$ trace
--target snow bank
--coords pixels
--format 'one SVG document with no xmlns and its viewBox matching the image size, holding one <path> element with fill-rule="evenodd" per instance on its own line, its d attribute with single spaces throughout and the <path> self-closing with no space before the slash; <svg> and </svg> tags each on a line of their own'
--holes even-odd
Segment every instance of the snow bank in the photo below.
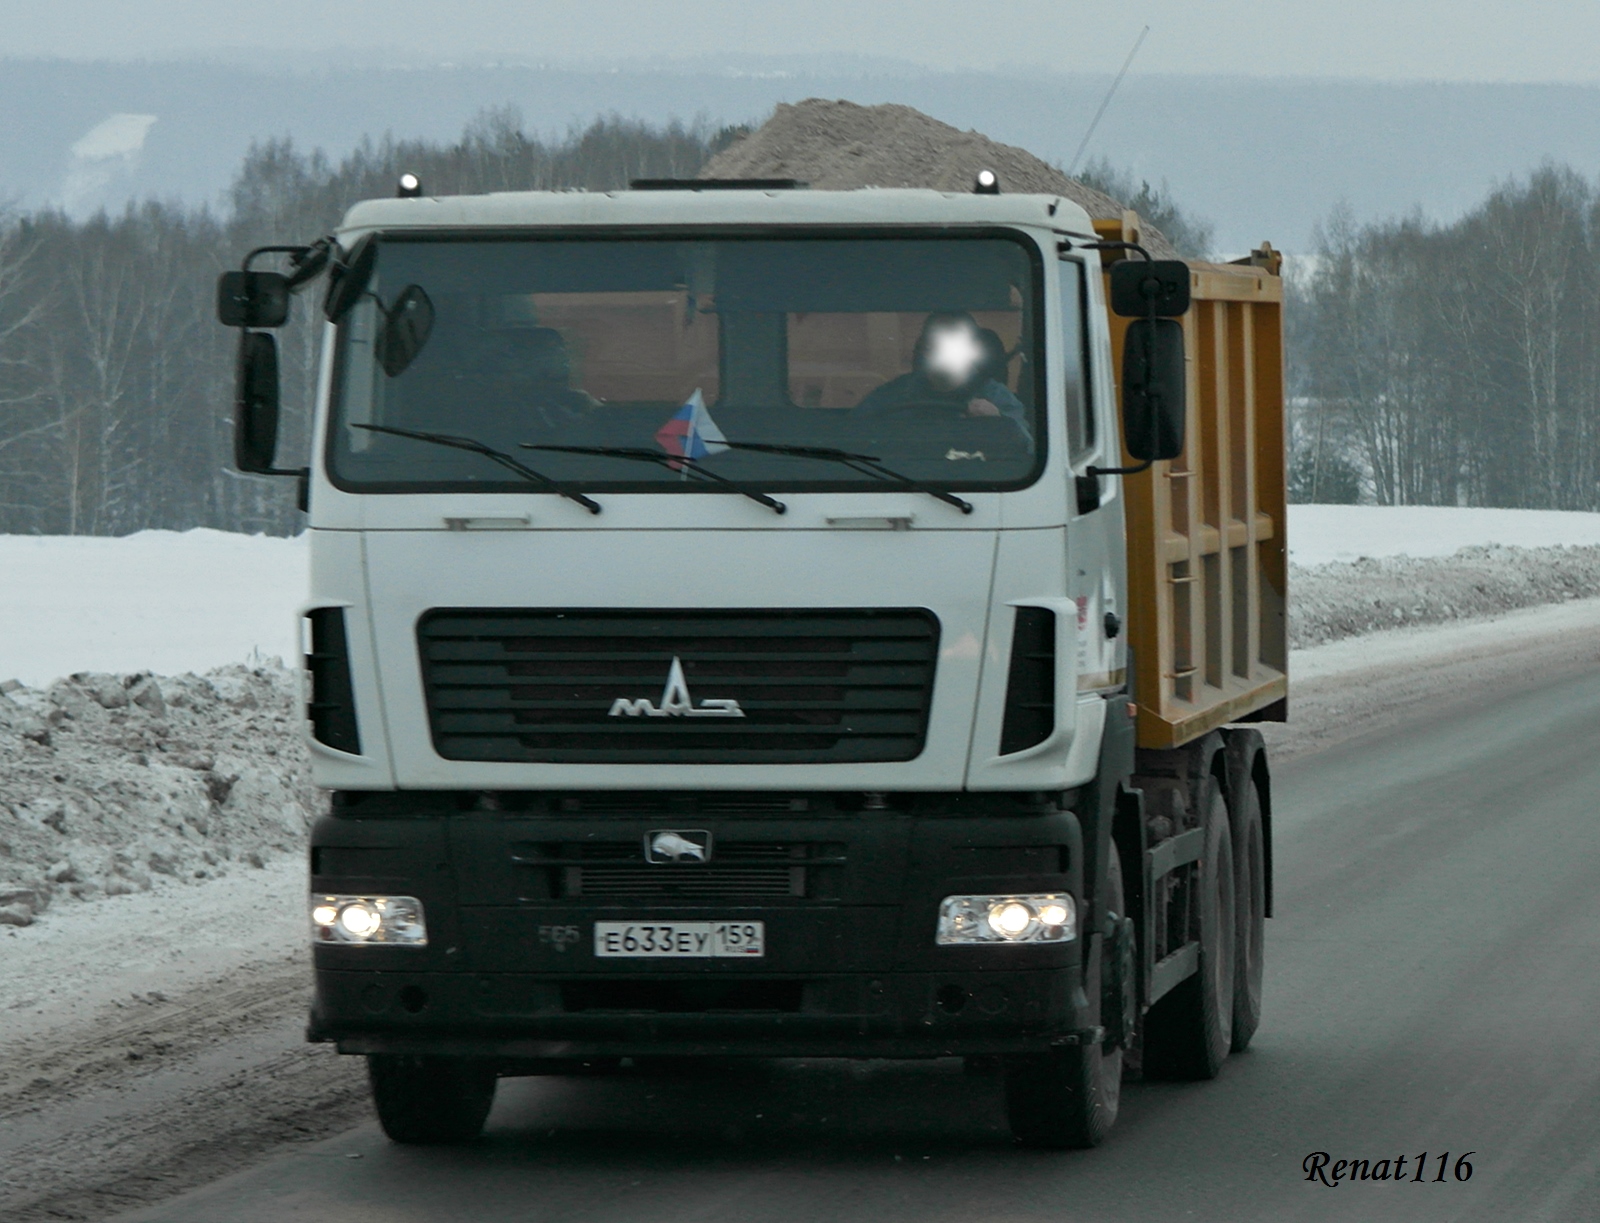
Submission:
<svg viewBox="0 0 1600 1223">
<path fill-rule="evenodd" d="M 268 855 L 301 850 L 309 822 L 326 802 L 310 783 L 308 754 L 300 735 L 294 673 L 275 666 L 221 668 L 202 676 L 82 673 L 40 689 L 0 685 L 0 724 L 0 925 L 27 926 L 62 893 L 81 899 L 148 891 L 156 877 L 190 881 L 263 866 Z"/>
<path fill-rule="evenodd" d="M 1292 565 L 1289 578 L 1290 645 L 1297 649 L 1388 629 L 1482 618 L 1512 610 L 1600 597 L 1600 547 L 1560 547 L 1533 549 L 1474 545 L 1443 557 L 1388 556 L 1302 568 Z"/>
<path fill-rule="evenodd" d="M 13 677 L 34 688 L 78 671 L 184 673 L 271 656 L 294 662 L 300 650 L 295 612 L 308 590 L 308 550 L 304 536 L 288 539 L 198 529 L 185 532 L 147 531 L 124 537 L 0 536 L 0 682 Z"/>
<path fill-rule="evenodd" d="M 26 686 L 0 683 L 0 923 L 23 924 L 56 901 L 140 892 L 163 880 L 190 883 L 249 869 L 279 852 L 298 852 L 323 799 L 311 786 L 292 672 L 276 664 L 239 665 L 252 654 L 296 659 L 296 612 L 308 580 L 306 541 L 197 532 L 147 532 L 121 539 L 0 537 L 0 682 L 18 676 Z M 1532 549 L 1483 545 L 1483 537 L 1600 544 L 1600 514 L 1298 506 L 1291 511 L 1291 536 L 1308 541 L 1296 558 L 1353 551 L 1369 559 L 1294 567 L 1291 576 L 1291 641 L 1298 648 L 1387 629 L 1476 618 L 1600 595 L 1600 546 Z M 1591 617 L 1597 604 L 1587 603 L 1572 614 Z"/>
<path fill-rule="evenodd" d="M 293 665 L 300 651 L 296 611 L 308 587 L 308 541 L 197 530 L 185 532 L 149 531 L 122 538 L 0 536 L 0 682 L 13 677 L 34 688 L 80 671 L 179 674 L 275 656 Z M 1298 505 L 1289 508 L 1296 644 L 1311 644 L 1383 627 L 1458 619 L 1597 593 L 1593 561 L 1544 550 L 1519 559 L 1506 548 L 1600 547 L 1600 514 L 1526 510 Z M 1501 545 L 1499 552 L 1444 561 L 1462 548 Z M 1409 566 L 1402 557 L 1432 562 Z"/>
<path fill-rule="evenodd" d="M 1558 546 L 1600 546 L 1600 513 L 1481 508 L 1296 505 L 1289 508 L 1290 560 L 1303 567 L 1403 555 L 1418 558 L 1450 556 L 1463 547 L 1496 544 L 1508 547 L 1537 549 Z"/>
</svg>

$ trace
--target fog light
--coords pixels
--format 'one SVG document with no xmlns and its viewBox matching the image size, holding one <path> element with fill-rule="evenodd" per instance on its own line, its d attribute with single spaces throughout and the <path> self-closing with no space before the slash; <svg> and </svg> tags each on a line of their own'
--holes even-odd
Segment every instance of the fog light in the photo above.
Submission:
<svg viewBox="0 0 1600 1223">
<path fill-rule="evenodd" d="M 1056 942 L 1066 941 L 1075 937 L 1075 907 L 1072 897 L 1068 894 L 952 896 L 941 901 L 935 943 L 943 945 Z"/>
<path fill-rule="evenodd" d="M 428 942 L 422 905 L 416 898 L 399 896 L 345 896 L 313 895 L 311 899 L 311 916 L 316 942 L 350 945 L 376 944 L 422 946 Z"/>
</svg>

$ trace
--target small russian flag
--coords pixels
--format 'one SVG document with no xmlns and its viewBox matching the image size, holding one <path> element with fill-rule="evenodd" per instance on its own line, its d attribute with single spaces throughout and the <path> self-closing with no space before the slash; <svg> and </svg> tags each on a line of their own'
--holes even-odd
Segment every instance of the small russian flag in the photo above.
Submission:
<svg viewBox="0 0 1600 1223">
<path fill-rule="evenodd" d="M 687 401 L 656 433 L 655 440 L 667 453 L 696 460 L 728 450 L 725 437 L 708 412 L 700 387 L 696 389 Z"/>
</svg>

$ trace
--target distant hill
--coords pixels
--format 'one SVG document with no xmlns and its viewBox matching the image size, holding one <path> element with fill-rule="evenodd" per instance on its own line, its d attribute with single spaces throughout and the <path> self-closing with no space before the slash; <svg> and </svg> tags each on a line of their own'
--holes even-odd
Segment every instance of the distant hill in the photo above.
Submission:
<svg viewBox="0 0 1600 1223">
<path fill-rule="evenodd" d="M 608 112 L 652 120 L 760 121 L 777 102 L 819 97 L 903 104 L 1062 164 L 1071 158 L 1109 82 L 1104 77 L 993 72 L 939 73 L 881 61 L 772 60 L 768 58 L 605 68 L 336 66 L 323 59 L 315 69 L 213 62 L 91 63 L 44 60 L 0 60 L 0 200 L 28 209 L 52 202 L 80 213 L 145 196 L 217 203 L 251 140 L 289 134 L 299 146 L 341 153 L 369 135 L 451 139 L 485 106 L 516 105 L 529 128 L 552 133 Z M 1363 218 L 1421 209 L 1449 219 L 1480 199 L 1492 182 L 1553 158 L 1592 175 L 1600 166 L 1600 87 L 1444 84 L 1210 77 L 1138 77 L 1126 79 L 1088 150 L 1159 184 L 1164 178 L 1183 209 L 1213 221 L 1220 250 L 1236 253 L 1267 239 L 1291 251 L 1306 249 L 1312 227 L 1342 198 Z"/>
</svg>

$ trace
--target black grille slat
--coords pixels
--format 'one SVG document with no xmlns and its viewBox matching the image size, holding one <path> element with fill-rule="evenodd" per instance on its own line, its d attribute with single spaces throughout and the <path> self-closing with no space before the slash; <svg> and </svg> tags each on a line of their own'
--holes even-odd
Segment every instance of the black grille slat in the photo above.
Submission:
<svg viewBox="0 0 1600 1223">
<path fill-rule="evenodd" d="M 700 898 L 804 896 L 804 866 L 755 865 L 688 867 L 683 868 L 628 864 L 604 865 L 587 864 L 565 870 L 564 896 L 643 898 L 664 897 L 685 900 Z"/>
<path fill-rule="evenodd" d="M 913 759 L 924 747 L 939 636 L 936 618 L 923 610 L 684 612 L 540 610 L 514 612 L 443 610 L 427 613 L 419 623 L 418 637 L 435 749 L 446 759 L 519 762 L 764 763 L 893 761 Z M 677 657 L 693 700 L 736 701 L 744 717 L 726 718 L 610 714 L 616 700 L 661 702 L 672 660 Z"/>
<path fill-rule="evenodd" d="M 554 895 L 567 898 L 592 897 L 632 900 L 660 899 L 686 903 L 743 898 L 806 897 L 810 868 L 844 866 L 848 857 L 844 843 L 715 841 L 710 863 L 665 864 L 645 862 L 642 838 L 625 841 L 558 843 L 521 842 L 511 846 L 511 862 L 521 869 L 553 870 Z"/>
</svg>

